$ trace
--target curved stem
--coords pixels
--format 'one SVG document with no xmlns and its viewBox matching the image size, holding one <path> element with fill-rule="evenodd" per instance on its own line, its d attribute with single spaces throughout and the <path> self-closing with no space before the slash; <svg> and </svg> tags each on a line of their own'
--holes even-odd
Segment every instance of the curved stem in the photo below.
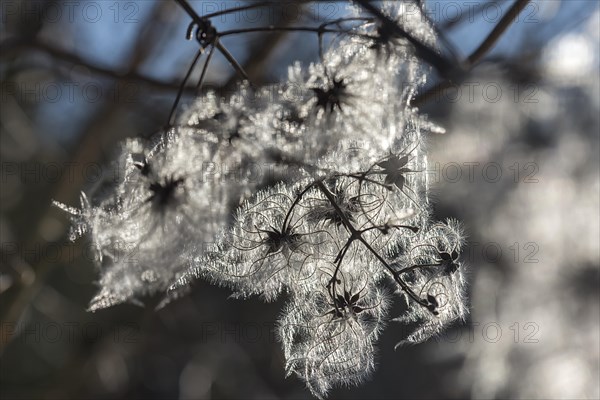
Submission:
<svg viewBox="0 0 600 400">
<path fill-rule="evenodd" d="M 211 46 L 206 60 L 201 73 L 198 83 L 195 90 L 199 91 L 204 81 L 204 78 L 211 60 L 214 53 L 215 46 Z"/>
<path fill-rule="evenodd" d="M 282 232 L 286 232 L 286 229 L 293 210 L 299 202 L 300 200 L 309 189 L 313 187 L 314 183 L 311 183 L 298 194 L 296 198 L 290 207 L 284 219 L 282 226 Z"/>
<path fill-rule="evenodd" d="M 231 54 L 221 43 L 218 37 L 215 41 L 214 45 L 223 55 L 236 70 L 244 79 L 250 82 L 250 79 L 247 74 L 244 70 L 243 68 Z"/>
<path fill-rule="evenodd" d="M 265 26 L 267 27 L 245 28 L 236 29 L 220 32 L 218 37 L 224 37 L 232 35 L 247 33 L 262 32 L 270 32 L 281 31 L 296 32 L 294 31 L 317 33 L 351 33 L 355 36 L 371 39 L 376 39 L 369 35 L 365 34 L 353 33 L 349 30 L 337 29 L 320 29 L 319 27 L 299 26 L 294 27 L 276 26 Z"/>
<path fill-rule="evenodd" d="M 173 126 L 175 121 L 176 110 L 184 90 L 186 83 L 189 79 L 193 71 L 195 66 L 198 61 L 204 50 L 201 47 L 196 54 L 180 86 L 175 100 L 169 115 L 168 124 L 169 128 Z"/>
<path fill-rule="evenodd" d="M 399 275 L 405 273 L 409 272 L 416 269 L 425 268 L 438 267 L 442 265 L 443 264 L 423 264 L 419 265 L 414 265 L 410 267 L 405 268 L 399 271 L 398 272 Z"/>
</svg>

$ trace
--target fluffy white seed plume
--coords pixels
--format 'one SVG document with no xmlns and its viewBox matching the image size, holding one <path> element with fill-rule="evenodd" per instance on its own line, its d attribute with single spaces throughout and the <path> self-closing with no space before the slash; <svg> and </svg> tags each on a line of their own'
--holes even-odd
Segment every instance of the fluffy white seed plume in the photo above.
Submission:
<svg viewBox="0 0 600 400">
<path fill-rule="evenodd" d="M 325 241 L 324 234 L 306 220 L 306 214 L 297 205 L 302 196 L 300 185 L 289 187 L 279 183 L 272 188 L 261 191 L 238 209 L 232 229 L 228 231 L 218 239 L 214 249 L 191 261 L 195 267 L 188 272 L 194 276 L 204 276 L 219 284 L 225 284 L 234 289 L 236 295 L 242 297 L 259 294 L 268 300 L 273 300 L 286 288 L 297 287 L 314 280 L 315 258 L 319 258 L 318 243 Z"/>
<path fill-rule="evenodd" d="M 365 380 L 374 369 L 374 344 L 384 324 L 384 319 L 388 306 L 387 296 L 373 281 L 367 272 L 361 272 L 360 266 L 348 267 L 342 283 L 335 289 L 326 286 L 300 296 L 294 296 L 284 311 L 279 322 L 279 337 L 283 344 L 287 374 L 295 373 L 306 382 L 308 388 L 316 396 L 322 399 L 333 386 L 357 384 Z"/>
<path fill-rule="evenodd" d="M 322 397 L 334 386 L 360 383 L 374 369 L 376 340 L 386 321 L 390 302 L 404 300 L 407 309 L 396 321 L 417 326 L 407 342 L 421 342 L 466 313 L 463 292 L 465 281 L 458 257 L 464 239 L 456 222 L 442 224 L 431 221 L 424 133 L 438 130 L 410 106 L 410 99 L 426 76 L 412 45 L 372 18 L 358 17 L 338 24 L 349 33 L 336 35 L 328 47 L 321 45 L 322 61 L 304 68 L 298 63 L 290 67 L 287 82 L 259 90 L 242 84 L 233 96 L 224 99 L 211 93 L 197 99 L 184 113 L 179 125 L 148 148 L 134 140 L 127 145 L 121 160 L 122 179 L 107 198 L 89 199 L 83 195 L 81 211 L 62 206 L 73 215 L 74 237 L 88 232 L 99 253 L 101 291 L 92 302 L 92 310 L 158 293 L 172 284 L 166 301 L 185 292 L 197 278 L 233 289 L 234 297 L 260 296 L 269 302 L 285 292 L 291 298 L 278 324 L 288 372 L 298 374 L 315 396 Z M 392 1 L 383 8 L 393 21 L 427 46 L 434 47 L 435 38 L 422 16 Z M 132 244 L 136 251 L 135 262 L 126 262 L 120 243 Z"/>
<path fill-rule="evenodd" d="M 100 291 L 91 302 L 89 310 L 96 310 L 126 301 L 135 301 L 142 297 L 162 292 L 182 273 L 189 257 L 197 251 L 203 241 L 213 237 L 225 220 L 228 197 L 227 185 L 222 184 L 217 173 L 207 175 L 203 169 L 206 163 L 212 162 L 225 163 L 228 155 L 217 146 L 204 138 L 200 141 L 198 132 L 171 131 L 149 149 L 145 149 L 136 141 L 124 145 L 122 179 L 115 189 L 113 197 L 102 199 L 97 207 L 91 207 L 86 197 L 82 195 L 82 210 L 72 210 L 75 225 L 73 231 L 74 235 L 89 231 L 98 253 L 98 262 L 101 270 Z"/>
<path fill-rule="evenodd" d="M 468 312 L 466 304 L 464 291 L 466 286 L 465 268 L 459 260 L 459 256 L 464 240 L 460 225 L 455 220 L 449 220 L 445 223 L 438 223 L 429 228 L 423 229 L 421 234 L 411 241 L 396 261 L 396 265 L 400 267 L 400 276 L 419 297 L 427 299 L 430 307 L 419 307 L 405 292 L 401 293 L 407 303 L 407 310 L 401 315 L 393 320 L 397 322 L 414 325 L 414 330 L 402 341 L 398 345 L 409 343 L 420 343 L 438 334 L 449 324 L 457 320 L 464 319 Z"/>
</svg>

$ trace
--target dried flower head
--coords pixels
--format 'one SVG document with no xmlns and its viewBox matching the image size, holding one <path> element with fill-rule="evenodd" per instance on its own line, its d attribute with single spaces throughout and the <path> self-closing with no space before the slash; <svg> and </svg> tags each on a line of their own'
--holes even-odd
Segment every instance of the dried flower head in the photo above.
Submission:
<svg viewBox="0 0 600 400">
<path fill-rule="evenodd" d="M 137 301 L 170 288 L 166 301 L 185 292 L 195 279 L 204 279 L 231 289 L 236 297 L 260 296 L 268 302 L 287 292 L 290 300 L 279 321 L 279 335 L 284 349 L 287 373 L 297 373 L 316 397 L 323 397 L 334 386 L 360 383 L 374 369 L 376 340 L 387 321 L 396 321 L 417 327 L 404 341 L 419 342 L 440 332 L 446 325 L 465 316 L 465 275 L 459 257 L 464 237 L 457 222 L 436 223 L 432 218 L 428 195 L 427 160 L 423 136 L 427 131 L 439 131 L 409 104 L 412 96 L 427 74 L 416 55 L 415 40 L 434 47 L 434 35 L 425 20 L 393 2 L 386 3 L 385 14 L 409 33 L 412 41 L 370 18 L 354 18 L 358 23 L 339 33 L 327 49 L 321 41 L 321 61 L 305 68 L 298 64 L 289 67 L 288 81 L 258 90 L 242 83 L 235 94 L 224 99 L 211 92 L 198 98 L 185 112 L 178 125 L 149 146 L 135 140 L 126 145 L 119 163 L 121 178 L 107 197 L 90 199 L 83 194 L 81 210 L 62 206 L 73 215 L 73 238 L 89 232 L 98 251 L 101 290 L 89 306 L 93 310 L 126 301 Z M 407 310 L 397 318 L 387 317 L 392 301 L 404 301 Z M 135 247 L 137 259 L 127 262 L 121 242 Z"/>
</svg>

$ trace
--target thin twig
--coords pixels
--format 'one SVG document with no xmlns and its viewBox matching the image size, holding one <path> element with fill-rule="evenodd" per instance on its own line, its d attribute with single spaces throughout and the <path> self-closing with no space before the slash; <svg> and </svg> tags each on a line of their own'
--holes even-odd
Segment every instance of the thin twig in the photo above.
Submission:
<svg viewBox="0 0 600 400">
<path fill-rule="evenodd" d="M 100 66 L 75 54 L 64 50 L 51 44 L 41 42 L 34 40 L 14 40 L 8 39 L 0 44 L 0 57 L 5 59 L 11 57 L 13 54 L 29 50 L 34 50 L 43 52 L 58 60 L 75 65 L 82 65 L 94 73 L 117 80 L 135 82 L 157 89 L 162 90 L 175 91 L 179 89 L 179 85 L 174 82 L 166 82 L 149 77 L 132 70 L 121 73 L 113 69 Z M 185 90 L 193 93 L 194 87 L 187 87 Z"/>
<path fill-rule="evenodd" d="M 531 0 L 516 0 L 515 2 L 486 38 L 470 56 L 464 61 L 464 66 L 468 71 L 472 70 L 481 59 L 494 47 L 497 42 L 517 17 Z M 452 87 L 452 82 L 447 80 L 436 85 L 425 92 L 415 97 L 411 104 L 417 106 L 421 105 L 433 97 L 442 90 Z"/>
<path fill-rule="evenodd" d="M 516 0 L 513 5 L 481 44 L 467 59 L 468 65 L 470 67 L 474 66 L 477 62 L 481 60 L 486 53 L 491 50 L 503 34 L 527 5 L 531 0 Z"/>
</svg>

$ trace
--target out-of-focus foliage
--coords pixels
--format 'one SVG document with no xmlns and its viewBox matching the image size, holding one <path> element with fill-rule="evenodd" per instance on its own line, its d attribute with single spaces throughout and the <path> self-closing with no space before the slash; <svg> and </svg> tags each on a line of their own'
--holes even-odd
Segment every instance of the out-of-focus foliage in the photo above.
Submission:
<svg viewBox="0 0 600 400">
<path fill-rule="evenodd" d="M 472 320 L 482 326 L 492 322 L 502 327 L 501 337 L 496 340 L 495 326 L 489 329 L 490 340 L 478 340 L 460 347 L 448 345 L 443 349 L 466 359 L 458 381 L 471 389 L 474 398 L 598 398 L 600 316 L 599 277 L 600 257 L 599 253 L 600 129 L 598 66 L 599 12 L 595 11 L 583 22 L 579 32 L 559 36 L 542 48 L 541 57 L 534 67 L 540 73 L 534 84 L 522 80 L 518 71 L 491 67 L 480 72 L 477 81 L 483 84 L 494 82 L 506 95 L 493 104 L 480 97 L 456 103 L 450 108 L 449 135 L 433 157 L 441 163 L 479 163 L 472 183 L 449 183 L 443 186 L 444 203 L 470 221 L 470 237 L 480 246 L 472 253 L 481 255 L 485 244 L 494 244 L 483 258 L 474 257 L 478 270 L 473 289 Z M 503 176 L 497 178 L 497 167 L 489 168 L 487 179 L 480 172 L 492 163 L 497 163 Z M 498 247 L 504 252 L 499 259 L 496 254 Z"/>
</svg>

